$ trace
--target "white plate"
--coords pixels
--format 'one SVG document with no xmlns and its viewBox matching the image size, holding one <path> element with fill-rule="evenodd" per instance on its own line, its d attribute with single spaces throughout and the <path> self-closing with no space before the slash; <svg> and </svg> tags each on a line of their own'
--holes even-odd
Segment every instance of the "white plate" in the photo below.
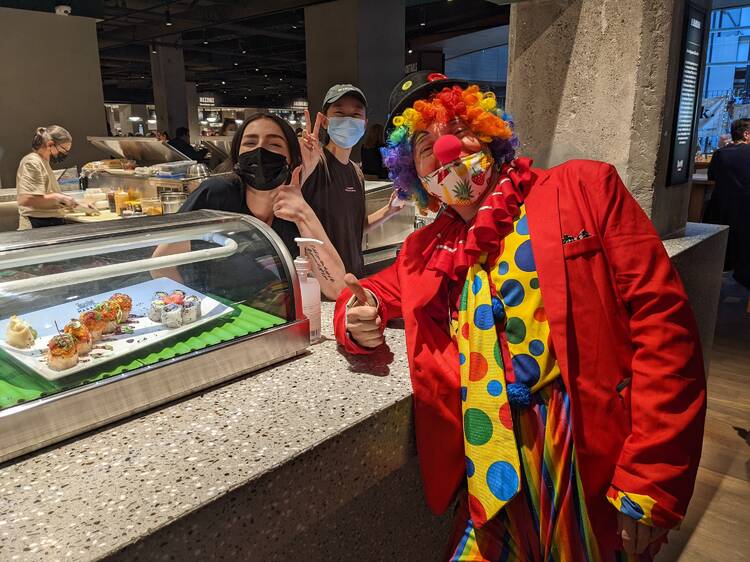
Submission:
<svg viewBox="0 0 750 562">
<path fill-rule="evenodd" d="M 146 347 L 166 338 L 185 332 L 229 313 L 234 309 L 168 278 L 160 278 L 21 315 L 21 319 L 29 323 L 38 333 L 34 347 L 22 350 L 8 345 L 4 338 L 10 318 L 0 321 L 0 346 L 13 357 L 48 380 L 56 380 L 99 365 Z M 99 303 L 109 299 L 114 293 L 124 293 L 131 297 L 133 305 L 128 322 L 122 326 L 132 328 L 132 333 L 108 334 L 101 340 L 95 343 L 91 353 L 80 357 L 77 366 L 57 372 L 47 366 L 45 355 L 48 341 L 72 319 L 77 319 L 81 312 L 91 310 Z M 147 316 L 148 309 L 157 292 L 161 291 L 169 293 L 178 289 L 184 291 L 186 295 L 195 295 L 201 299 L 201 318 L 195 322 L 171 329 L 150 320 Z"/>
</svg>

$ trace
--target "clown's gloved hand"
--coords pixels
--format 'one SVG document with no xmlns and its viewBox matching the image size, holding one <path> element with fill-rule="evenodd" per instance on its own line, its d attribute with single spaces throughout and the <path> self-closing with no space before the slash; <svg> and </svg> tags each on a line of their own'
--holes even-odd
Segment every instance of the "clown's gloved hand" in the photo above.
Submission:
<svg viewBox="0 0 750 562">
<path fill-rule="evenodd" d="M 346 319 L 349 336 L 354 342 L 363 347 L 373 349 L 384 343 L 384 338 L 381 326 L 381 318 L 379 317 L 377 301 L 372 293 L 363 288 L 356 276 L 348 272 L 344 278 L 346 285 L 354 295 L 347 305 Z"/>
</svg>

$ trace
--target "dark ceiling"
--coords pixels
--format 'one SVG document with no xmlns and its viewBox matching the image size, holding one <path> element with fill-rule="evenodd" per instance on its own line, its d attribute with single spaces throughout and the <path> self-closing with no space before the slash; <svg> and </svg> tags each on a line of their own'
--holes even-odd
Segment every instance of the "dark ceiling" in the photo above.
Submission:
<svg viewBox="0 0 750 562">
<path fill-rule="evenodd" d="M 156 44 L 177 44 L 183 48 L 187 80 L 196 82 L 199 93 L 213 92 L 223 105 L 274 107 L 289 105 L 292 100 L 306 97 L 306 81 L 304 7 L 321 1 L 277 0 L 0 0 L 0 6 L 53 12 L 56 4 L 70 4 L 74 15 L 93 17 L 99 20 L 97 26 L 105 101 L 151 103 L 153 99 L 151 88 L 150 51 Z M 430 43 L 453 36 L 508 23 L 509 8 L 484 0 L 446 0 L 440 1 L 406 0 L 406 47 L 417 51 Z"/>
</svg>

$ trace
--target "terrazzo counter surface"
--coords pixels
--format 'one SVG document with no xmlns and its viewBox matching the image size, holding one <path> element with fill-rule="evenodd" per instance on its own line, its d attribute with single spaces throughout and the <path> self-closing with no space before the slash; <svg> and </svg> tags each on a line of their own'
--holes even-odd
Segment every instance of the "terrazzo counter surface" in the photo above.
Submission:
<svg viewBox="0 0 750 562">
<path fill-rule="evenodd" d="M 331 326 L 333 303 L 324 303 L 322 322 L 325 341 L 312 346 L 305 355 L 143 415 L 103 429 L 3 466 L 0 471 L 0 560 L 181 559 L 217 559 L 227 554 L 208 555 L 202 541 L 189 542 L 188 537 L 210 528 L 211 542 L 236 541 L 237 556 L 242 551 L 242 534 L 270 532 L 268 510 L 300 532 L 311 525 L 313 519 L 325 517 L 368 488 L 389 477 L 419 480 L 415 475 L 395 476 L 414 456 L 411 432 L 411 393 L 402 329 L 387 328 L 389 349 L 363 360 L 344 355 L 337 349 Z M 162 548 L 144 539 L 155 535 Z M 270 554 L 252 559 L 274 559 Z"/>
</svg>

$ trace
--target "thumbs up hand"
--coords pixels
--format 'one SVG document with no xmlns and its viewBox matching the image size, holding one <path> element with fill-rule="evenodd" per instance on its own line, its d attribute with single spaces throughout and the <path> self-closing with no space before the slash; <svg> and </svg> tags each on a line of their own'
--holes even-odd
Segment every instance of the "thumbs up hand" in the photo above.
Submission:
<svg viewBox="0 0 750 562">
<path fill-rule="evenodd" d="M 348 272 L 344 278 L 347 287 L 352 291 L 355 300 L 349 307 L 346 314 L 347 329 L 352 340 L 359 345 L 366 348 L 375 348 L 384 343 L 384 338 L 380 328 L 381 322 L 378 312 L 377 304 L 373 296 L 363 288 L 356 276 Z"/>
</svg>

